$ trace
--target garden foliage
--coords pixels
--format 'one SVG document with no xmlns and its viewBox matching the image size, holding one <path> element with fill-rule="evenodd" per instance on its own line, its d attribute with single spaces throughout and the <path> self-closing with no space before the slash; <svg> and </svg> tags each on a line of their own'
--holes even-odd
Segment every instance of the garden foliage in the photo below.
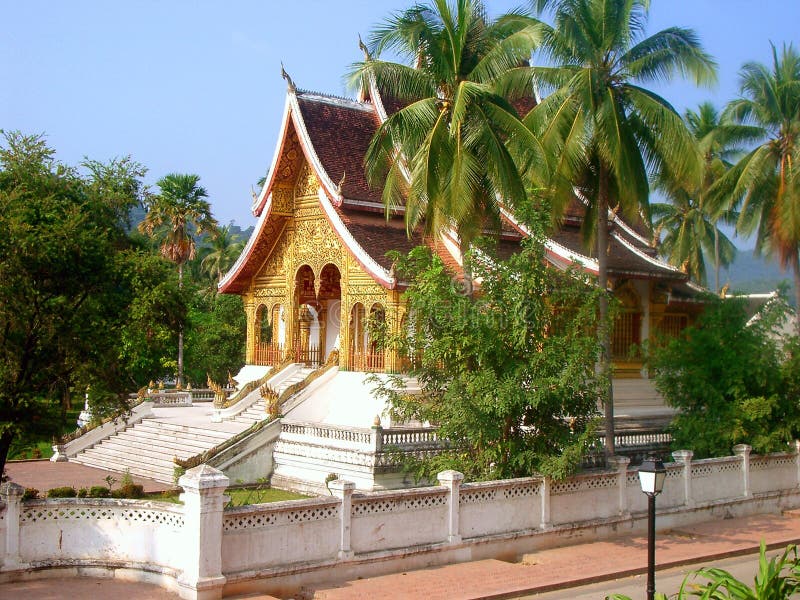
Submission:
<svg viewBox="0 0 800 600">
<path fill-rule="evenodd" d="M 394 255 L 398 273 L 410 284 L 404 296 L 408 303 L 408 317 L 399 334 L 384 338 L 411 361 L 410 373 L 420 382 L 421 394 L 405 393 L 398 379 L 381 385 L 378 390 L 388 398 L 395 420 L 428 423 L 438 426 L 439 436 L 449 445 L 445 451 L 423 458 L 398 455 L 398 459 L 419 478 L 433 479 L 443 469 L 459 469 L 469 480 L 526 476 L 541 473 L 561 478 L 573 471 L 594 439 L 599 381 L 594 369 L 599 350 L 596 332 L 597 288 L 576 272 L 561 272 L 546 265 L 541 239 L 527 240 L 521 252 L 505 260 L 490 257 L 487 250 L 472 253 L 475 280 L 481 287 L 475 295 L 466 294 L 439 258 L 422 246 L 405 256 Z"/>
<path fill-rule="evenodd" d="M 729 455 L 733 446 L 740 443 L 750 444 L 757 453 L 783 450 L 800 432 L 800 345 L 797 338 L 785 338 L 780 331 L 788 322 L 787 304 L 779 297 L 764 305 L 754 319 L 748 319 L 743 300 L 710 298 L 703 315 L 676 339 L 664 340 L 652 346 L 650 365 L 654 370 L 656 386 L 669 405 L 680 410 L 671 423 L 674 448 L 691 448 L 697 458 Z"/>
</svg>

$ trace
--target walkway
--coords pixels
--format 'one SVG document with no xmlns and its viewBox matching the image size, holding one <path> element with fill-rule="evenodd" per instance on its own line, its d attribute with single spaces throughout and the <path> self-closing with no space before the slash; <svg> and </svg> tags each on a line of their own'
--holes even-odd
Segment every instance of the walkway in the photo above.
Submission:
<svg viewBox="0 0 800 600">
<path fill-rule="evenodd" d="M 57 487 L 71 486 L 77 489 L 95 486 L 107 486 L 106 477 L 110 476 L 114 478 L 118 487 L 122 475 L 118 472 L 114 472 L 69 462 L 51 462 L 47 460 L 27 460 L 25 461 L 8 461 L 5 466 L 5 473 L 11 481 L 27 488 L 34 488 L 40 491 L 42 497 L 47 490 Z M 143 485 L 145 492 L 158 492 L 170 489 L 174 486 L 137 476 L 132 476 L 134 483 Z"/>
<path fill-rule="evenodd" d="M 376 598 L 390 598 L 394 600 L 483 600 L 516 597 L 537 592 L 574 587 L 591 582 L 606 581 L 646 571 L 646 537 L 628 537 L 541 551 L 524 557 L 521 563 L 510 563 L 497 560 L 485 560 L 352 581 L 338 585 L 317 586 L 312 597 L 316 600 L 370 600 Z M 782 515 L 766 515 L 712 522 L 658 533 L 656 551 L 657 568 L 662 569 L 700 561 L 712 563 L 722 558 L 756 552 L 762 539 L 772 548 L 800 542 L 800 511 Z M 609 583 L 608 594 L 614 591 L 613 584 Z"/>
</svg>

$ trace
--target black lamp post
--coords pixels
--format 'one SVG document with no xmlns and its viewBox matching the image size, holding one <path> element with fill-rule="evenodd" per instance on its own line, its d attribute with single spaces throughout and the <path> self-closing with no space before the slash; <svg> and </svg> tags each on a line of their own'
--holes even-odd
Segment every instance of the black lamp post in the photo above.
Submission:
<svg viewBox="0 0 800 600">
<path fill-rule="evenodd" d="M 642 490 L 648 497 L 648 557 L 647 600 L 654 600 L 655 587 L 655 498 L 662 490 L 666 476 L 666 472 L 662 460 L 651 457 L 643 461 L 639 470 L 639 477 Z"/>
</svg>

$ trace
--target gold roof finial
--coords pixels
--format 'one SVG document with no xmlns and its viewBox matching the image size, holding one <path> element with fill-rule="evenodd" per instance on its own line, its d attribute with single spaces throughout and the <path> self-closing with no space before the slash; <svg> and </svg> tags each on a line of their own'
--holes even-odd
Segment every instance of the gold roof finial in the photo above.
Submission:
<svg viewBox="0 0 800 600">
<path fill-rule="evenodd" d="M 342 176 L 338 184 L 337 185 L 337 195 L 340 196 L 342 195 L 342 188 L 346 178 L 346 172 L 343 172 Z"/>
<path fill-rule="evenodd" d="M 281 75 L 287 82 L 289 90 L 293 92 L 296 91 L 296 87 L 292 79 L 286 71 L 282 62 L 281 63 Z"/>
<path fill-rule="evenodd" d="M 371 60 L 371 58 L 368 47 L 366 46 L 359 33 L 358 37 L 359 43 L 359 47 L 362 51 L 363 52 L 365 57 L 365 61 L 367 61 Z"/>
</svg>

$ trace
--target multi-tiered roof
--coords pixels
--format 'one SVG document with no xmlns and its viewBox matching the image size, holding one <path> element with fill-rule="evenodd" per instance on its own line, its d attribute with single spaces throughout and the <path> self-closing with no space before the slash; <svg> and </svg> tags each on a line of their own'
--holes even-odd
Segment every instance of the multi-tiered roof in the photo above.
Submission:
<svg viewBox="0 0 800 600">
<path fill-rule="evenodd" d="M 452 267 L 457 268 L 461 261 L 457 239 L 447 235 L 435 241 L 427 240 L 418 232 L 407 233 L 401 210 L 387 220 L 380 189 L 369 187 L 364 172 L 364 158 L 371 139 L 387 116 L 402 108 L 402 103 L 381 96 L 374 84 L 368 97 L 359 101 L 299 90 L 289 84 L 280 135 L 267 180 L 252 207 L 253 214 L 259 219 L 255 230 L 240 258 L 220 283 L 220 292 L 241 293 L 271 251 L 285 222 L 290 216 L 272 195 L 277 186 L 294 184 L 305 160 L 319 181 L 319 203 L 333 230 L 366 272 L 378 283 L 389 289 L 398 285 L 386 254 L 390 250 L 406 252 L 416 246 L 427 243 Z M 616 214 L 611 217 L 608 272 L 611 279 L 654 279 L 667 281 L 675 294 L 695 295 L 686 274 L 658 259 L 650 241 L 650 233 L 644 223 L 629 224 Z M 547 259 L 561 269 L 576 263 L 589 272 L 597 273 L 598 261 L 585 250 L 580 229 L 585 211 L 582 202 L 577 197 L 569 206 L 560 229 L 547 240 Z M 504 212 L 500 246 L 501 253 L 511 252 L 528 232 L 509 212 Z"/>
</svg>

